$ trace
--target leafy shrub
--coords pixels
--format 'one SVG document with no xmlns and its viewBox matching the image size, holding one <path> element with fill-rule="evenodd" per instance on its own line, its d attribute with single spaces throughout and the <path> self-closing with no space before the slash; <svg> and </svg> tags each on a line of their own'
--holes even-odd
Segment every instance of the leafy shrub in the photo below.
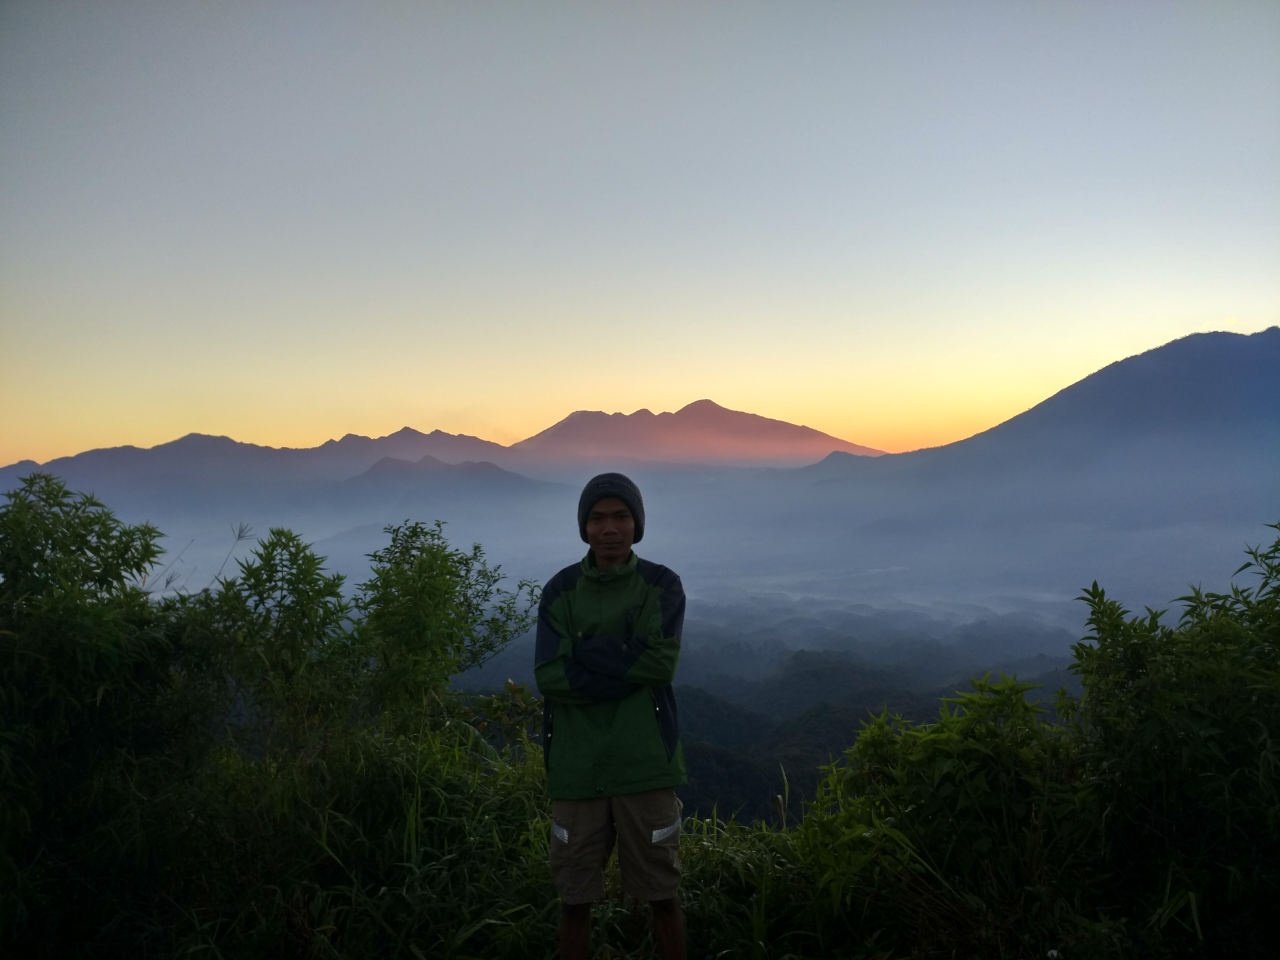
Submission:
<svg viewBox="0 0 1280 960">
<path fill-rule="evenodd" d="M 528 582 L 506 592 L 478 546 L 468 553 L 451 549 L 438 525 L 389 527 L 390 545 L 372 555 L 372 575 L 350 601 L 310 548 L 288 530 L 272 530 L 237 574 L 198 594 L 155 600 L 143 587 L 158 554 L 154 527 L 124 525 L 92 497 L 73 495 L 53 477 L 34 476 L 0 508 L 1 761 L 3 765 L 3 940 L 32 952 L 150 945 L 160 954 L 202 944 L 246 952 L 294 955 L 364 949 L 400 922 L 404 939 L 446 953 L 473 939 L 497 946 L 501 924 L 488 912 L 499 887 L 522 919 L 534 887 L 540 904 L 552 903 L 544 859 L 519 853 L 542 815 L 540 765 L 505 762 L 462 717 L 465 711 L 444 689 L 450 673 L 490 656 L 531 624 L 536 592 Z"/>
<path fill-rule="evenodd" d="M 1079 915 L 1101 844 L 1072 731 L 1040 720 L 1041 710 L 1023 695 L 1033 687 L 1008 678 L 996 683 L 974 679 L 975 692 L 952 699 L 932 725 L 905 724 L 884 714 L 874 719 L 820 787 L 818 799 L 797 833 L 803 858 L 818 872 L 818 885 L 834 912 L 851 911 L 861 927 L 924 955 L 954 951 L 973 956 L 1040 956 L 1082 941 L 1105 940 L 1110 930 Z"/>
<path fill-rule="evenodd" d="M 513 593 L 500 588 L 501 572 L 488 566 L 478 544 L 468 554 L 450 547 L 440 528 L 413 523 L 387 528 L 391 544 L 371 555 L 372 575 L 349 602 L 343 594 L 344 577 L 324 573 L 323 562 L 295 533 L 274 528 L 248 559 L 239 563 L 239 575 L 219 582 L 217 590 L 173 598 L 162 605 L 171 629 L 206 671 L 223 683 L 231 734 L 256 737 L 255 749 L 268 754 L 305 752 L 343 728 L 371 723 L 386 731 L 418 726 L 425 694 L 443 689 L 452 674 L 483 662 L 530 626 L 537 595 L 532 583 L 523 580 Z"/>
<path fill-rule="evenodd" d="M 1280 730 L 1280 540 L 1235 572 L 1256 569 L 1261 583 L 1223 595 L 1192 591 L 1178 627 L 1162 626 L 1160 611 L 1134 618 L 1094 584 L 1082 597 L 1090 606 L 1092 635 L 1074 649 L 1085 693 L 1077 702 L 1060 690 L 1055 711 L 1066 723 L 1046 724 L 1023 695 L 1031 686 L 1008 679 L 973 681 L 977 692 L 954 698 L 933 725 L 906 724 L 883 714 L 865 727 L 843 763 L 832 768 L 795 838 L 800 860 L 809 865 L 834 917 L 843 914 L 901 954 L 991 956 L 1104 955 L 1262 956 L 1280 931 L 1273 906 L 1280 880 L 1280 770 L 1274 742 Z"/>
<path fill-rule="evenodd" d="M 1095 585 L 1084 595 L 1090 606 L 1093 641 L 1074 648 L 1085 689 L 1076 738 L 1095 793 L 1096 815 L 1105 826 L 1107 860 L 1112 867 L 1101 902 L 1116 914 L 1131 918 L 1144 951 L 1181 950 L 1241 956 L 1269 952 L 1280 931 L 1275 902 L 1280 891 L 1280 692 L 1280 543 L 1278 539 L 1268 550 L 1250 549 L 1251 561 L 1235 572 L 1253 569 L 1260 578 L 1256 588 L 1233 587 L 1229 594 L 1191 592 L 1177 628 L 1161 624 L 1161 610 L 1133 617 Z"/>
<path fill-rule="evenodd" d="M 53 477 L 35 476 L 25 480 L 0 509 L 0 933 L 5 934 L 47 905 L 81 901 L 89 914 L 103 886 L 117 886 L 129 873 L 129 846 L 118 839 L 133 828 L 131 796 L 145 759 L 165 749 L 167 735 L 180 740 L 178 711 L 173 712 L 174 729 L 166 730 L 164 704 L 169 653 L 157 612 L 141 585 L 158 555 L 155 527 L 125 525 L 92 496 L 72 494 Z M 86 856 L 112 868 L 110 879 L 83 869 Z"/>
</svg>

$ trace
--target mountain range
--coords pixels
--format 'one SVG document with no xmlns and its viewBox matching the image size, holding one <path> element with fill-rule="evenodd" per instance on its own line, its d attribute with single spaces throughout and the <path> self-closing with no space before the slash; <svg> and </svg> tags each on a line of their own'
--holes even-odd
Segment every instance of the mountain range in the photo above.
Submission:
<svg viewBox="0 0 1280 960">
<path fill-rule="evenodd" d="M 1187 586 L 1238 566 L 1241 545 L 1265 537 L 1264 524 L 1280 520 L 1280 327 L 1253 334 L 1199 333 L 1110 365 L 992 429 L 954 444 L 889 455 L 803 427 L 699 401 L 671 414 L 580 412 L 510 447 L 471 436 L 405 429 L 381 438 L 350 435 L 307 449 L 272 448 L 195 434 L 153 448 L 102 448 L 40 465 L 28 461 L 0 468 L 0 491 L 37 469 L 56 473 L 76 489 L 94 492 L 129 520 L 152 519 L 169 535 L 170 556 L 199 571 L 183 582 L 195 587 L 226 557 L 229 525 L 290 526 L 312 540 L 337 568 L 359 576 L 385 525 L 410 518 L 448 521 L 451 539 L 481 542 L 511 573 L 543 579 L 581 551 L 573 518 L 577 492 L 586 478 L 603 469 L 623 469 L 641 483 L 650 517 L 644 551 L 676 566 L 702 596 L 785 595 L 879 604 L 951 604 L 950 610 L 1036 611 L 1069 623 L 1079 588 L 1096 578 L 1125 591 L 1129 603 L 1165 603 Z"/>
<path fill-rule="evenodd" d="M 512 445 L 511 450 L 524 457 L 545 461 L 594 461 L 602 459 L 683 463 L 802 464 L 835 451 L 857 456 L 881 456 L 883 451 L 848 442 L 813 429 L 744 412 L 729 410 L 709 400 L 699 400 L 676 411 L 654 414 L 646 408 L 627 414 L 580 410 L 534 436 Z"/>
<path fill-rule="evenodd" d="M 126 446 L 93 450 L 41 464 L 28 460 L 0 469 L 0 478 L 39 468 L 62 476 L 116 485 L 185 482 L 207 486 L 224 482 L 267 484 L 346 479 L 385 459 L 419 462 L 424 456 L 441 463 L 483 462 L 538 471 L 603 460 L 624 463 L 706 463 L 730 465 L 799 465 L 813 462 L 833 452 L 876 457 L 884 452 L 855 444 L 806 427 L 722 407 L 709 400 L 698 400 L 673 413 L 654 414 L 644 408 L 631 414 L 578 411 L 528 439 L 507 446 L 464 434 L 451 434 L 436 429 L 426 434 L 408 427 L 378 439 L 351 433 L 313 448 L 277 448 L 238 442 L 226 437 L 193 434 L 149 448 Z"/>
</svg>

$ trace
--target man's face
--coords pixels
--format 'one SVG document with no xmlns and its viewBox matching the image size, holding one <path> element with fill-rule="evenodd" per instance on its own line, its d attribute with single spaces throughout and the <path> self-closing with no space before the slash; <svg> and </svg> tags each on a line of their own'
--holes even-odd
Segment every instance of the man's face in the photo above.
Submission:
<svg viewBox="0 0 1280 960">
<path fill-rule="evenodd" d="M 587 540 L 595 559 L 595 565 L 602 568 L 617 565 L 629 559 L 635 531 L 634 518 L 625 503 L 620 498 L 606 497 L 596 502 L 588 513 L 586 523 Z"/>
</svg>

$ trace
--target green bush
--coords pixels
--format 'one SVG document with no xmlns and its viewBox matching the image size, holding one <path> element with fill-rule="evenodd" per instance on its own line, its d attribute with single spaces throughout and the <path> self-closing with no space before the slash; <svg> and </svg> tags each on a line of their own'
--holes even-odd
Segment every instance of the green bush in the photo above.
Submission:
<svg viewBox="0 0 1280 960">
<path fill-rule="evenodd" d="M 1085 594 L 1093 634 L 1074 649 L 1085 693 L 1079 702 L 1060 691 L 1055 707 L 1064 724 L 1047 724 L 1024 695 L 1030 686 L 1010 679 L 973 681 L 977 692 L 957 697 L 932 725 L 908 725 L 884 715 L 874 719 L 822 784 L 817 801 L 795 834 L 798 856 L 812 871 L 834 917 L 856 918 L 856 927 L 900 955 L 1041 956 L 1054 949 L 1061 956 L 1251 956 L 1269 953 L 1280 929 L 1274 904 L 1280 882 L 1280 771 L 1275 744 L 1280 725 L 1280 539 L 1268 549 L 1249 551 L 1259 584 L 1223 595 L 1192 592 L 1178 627 L 1162 626 L 1160 611 L 1134 618 L 1094 584 Z"/>
<path fill-rule="evenodd" d="M 1250 549 L 1251 561 L 1235 572 L 1252 569 L 1260 576 L 1256 588 L 1235 587 L 1226 595 L 1191 592 L 1177 628 L 1161 624 L 1162 612 L 1148 610 L 1145 617 L 1133 617 L 1094 584 L 1084 597 L 1091 607 L 1092 642 L 1074 648 L 1085 691 L 1074 733 L 1094 791 L 1096 816 L 1105 828 L 1107 871 L 1101 901 L 1116 915 L 1129 918 L 1144 951 L 1203 952 L 1240 956 L 1270 953 L 1280 929 L 1275 903 L 1280 892 L 1280 707 L 1280 539 L 1267 550 Z"/>
<path fill-rule="evenodd" d="M 905 724 L 884 714 L 872 720 L 820 787 L 818 799 L 796 834 L 802 857 L 818 871 L 818 886 L 834 912 L 854 913 L 862 929 L 904 951 L 923 955 L 1038 956 L 1088 942 L 1095 950 L 1117 935 L 1106 923 L 1095 923 L 1080 912 L 1089 899 L 1102 840 L 1072 729 L 1044 723 L 1041 710 L 1023 695 L 1033 686 L 1006 679 L 973 681 L 976 692 L 956 697 L 932 725 Z"/>
<path fill-rule="evenodd" d="M 81 915 L 91 927 L 106 921 L 93 907 L 102 893 L 137 875 L 132 860 L 142 852 L 121 838 L 137 829 L 133 795 L 146 763 L 181 738 L 180 711 L 165 712 L 170 652 L 157 611 L 142 586 L 158 554 L 158 531 L 149 525 L 125 526 L 92 496 L 74 495 L 52 477 L 36 476 L 25 481 L 0 510 L 0 935 L 29 924 L 30 916 L 75 901 L 85 905 Z M 75 937 L 80 924 L 68 916 L 66 934 Z"/>
<path fill-rule="evenodd" d="M 445 687 L 449 674 L 485 659 L 531 625 L 536 592 L 528 582 L 506 592 L 480 549 L 453 551 L 437 527 L 412 524 L 389 529 L 390 545 L 372 555 L 372 577 L 348 600 L 321 560 L 290 531 L 273 530 L 233 577 L 197 594 L 156 599 L 144 587 L 157 557 L 158 530 L 124 525 L 92 497 L 72 495 L 57 479 L 36 475 L 0 506 L 0 692 L 4 709 L 0 737 L 3 894 L 0 941 L 29 953 L 172 951 L 203 946 L 242 955 L 362 955 L 394 941 L 445 954 L 484 943 L 484 954 L 527 953 L 527 941 L 545 942 L 552 894 L 543 858 L 525 849 L 544 842 L 541 767 L 508 749 L 505 758 L 485 742 Z"/>
</svg>

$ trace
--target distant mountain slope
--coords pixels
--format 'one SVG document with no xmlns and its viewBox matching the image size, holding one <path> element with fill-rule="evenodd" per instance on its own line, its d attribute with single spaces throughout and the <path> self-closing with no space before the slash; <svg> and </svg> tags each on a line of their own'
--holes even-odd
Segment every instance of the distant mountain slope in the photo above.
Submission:
<svg viewBox="0 0 1280 960">
<path fill-rule="evenodd" d="M 501 468 L 490 462 L 467 461 L 452 465 L 427 454 L 415 462 L 389 457 L 383 458 L 362 473 L 341 482 L 337 488 L 344 496 L 389 495 L 415 495 L 427 492 L 438 494 L 445 492 L 465 494 L 471 497 L 493 494 L 514 494 L 550 485 Z"/>
<path fill-rule="evenodd" d="M 342 479 L 358 474 L 385 457 L 416 460 L 426 455 L 449 461 L 490 459 L 507 451 L 502 445 L 465 435 L 448 434 L 438 430 L 425 434 L 407 427 L 386 437 L 373 438 L 350 434 L 314 448 L 277 448 L 240 442 L 227 437 L 194 433 L 150 448 L 130 446 L 97 449 L 39 464 L 28 460 L 0 469 L 0 483 L 9 490 L 17 478 L 39 468 L 75 483 L 114 488 L 119 485 L 168 486 L 178 483 L 199 488 L 231 482 L 257 485 Z"/>
<path fill-rule="evenodd" d="M 1007 594 L 1065 599 L 1095 579 L 1128 595 L 1127 603 L 1165 603 L 1207 575 L 1238 566 L 1240 544 L 1265 538 L 1264 524 L 1280 521 L 1280 329 L 1272 328 L 1249 336 L 1221 333 L 1193 335 L 1109 366 L 990 431 L 941 447 L 868 459 L 835 453 L 822 462 L 790 472 L 798 489 L 734 505 L 792 555 L 774 566 L 849 572 L 840 592 L 887 590 L 891 582 L 908 595 L 924 582 L 935 593 L 981 581 Z"/>
<path fill-rule="evenodd" d="M 1218 332 L 1189 335 L 1144 353 L 1114 363 L 1064 389 L 1024 413 L 970 439 L 969 447 L 988 449 L 1011 444 L 1045 447 L 1089 443 L 1121 444 L 1145 436 L 1174 436 L 1237 435 L 1280 426 L 1280 327 L 1272 327 L 1251 335 Z"/>
<path fill-rule="evenodd" d="M 338 441 L 330 440 L 314 449 L 317 461 L 343 465 L 358 464 L 371 464 L 382 458 L 388 457 L 403 460 L 415 460 L 428 456 L 447 463 L 459 463 L 465 461 L 493 461 L 506 455 L 507 448 L 500 444 L 465 434 L 450 434 L 437 429 L 425 434 L 405 426 L 400 431 L 381 438 L 371 438 L 349 433 Z"/>
<path fill-rule="evenodd" d="M 1105 460 L 1122 460 L 1136 468 L 1144 467 L 1139 454 L 1152 456 L 1147 465 L 1189 473 L 1206 466 L 1218 473 L 1231 466 L 1219 458 L 1243 457 L 1250 462 L 1280 460 L 1280 326 L 1249 335 L 1218 332 L 1192 335 L 1112 364 L 1057 393 L 1031 409 L 977 435 L 943 446 L 867 460 L 837 452 L 801 472 L 815 480 L 895 475 L 956 481 L 975 472 L 1006 475 L 1027 468 L 1079 471 Z"/>
<path fill-rule="evenodd" d="M 512 445 L 512 452 L 537 460 L 593 460 L 606 458 L 684 463 L 738 462 L 743 463 L 807 463 L 837 450 L 855 456 L 879 456 L 884 452 L 851 443 L 813 429 L 749 413 L 729 410 L 709 400 L 698 400 L 673 413 L 654 414 L 645 408 L 631 414 L 578 411 L 542 432 Z"/>
<path fill-rule="evenodd" d="M 425 455 L 416 461 L 411 461 L 388 456 L 382 458 L 362 473 L 346 481 L 348 485 L 390 479 L 410 482 L 440 476 L 455 476 L 507 478 L 524 483 L 532 483 L 529 479 L 501 468 L 488 461 L 464 461 L 460 463 L 450 463 L 430 455 Z"/>
</svg>

